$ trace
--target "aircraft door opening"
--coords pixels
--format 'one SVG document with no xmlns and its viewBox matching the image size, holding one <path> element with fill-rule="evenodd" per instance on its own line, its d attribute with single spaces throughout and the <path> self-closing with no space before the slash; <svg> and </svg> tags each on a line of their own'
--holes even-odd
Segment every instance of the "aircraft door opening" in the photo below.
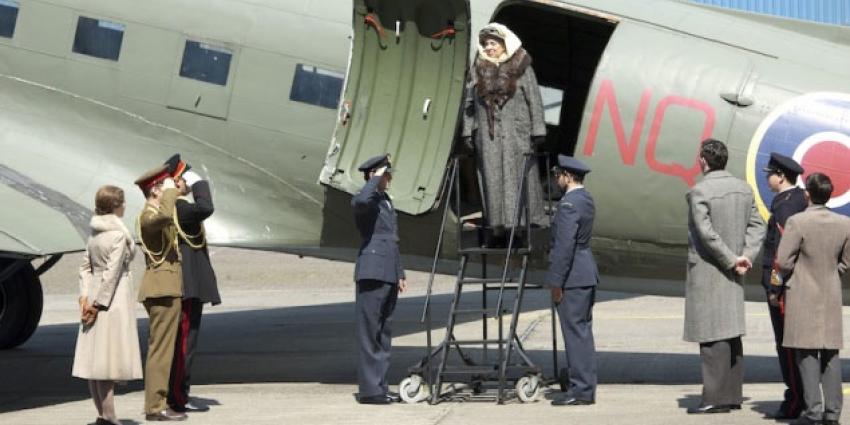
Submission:
<svg viewBox="0 0 850 425">
<path fill-rule="evenodd" d="M 532 59 L 532 65 L 541 89 L 547 129 L 546 142 L 542 148 L 551 154 L 551 160 L 553 164 L 558 154 L 573 155 L 577 146 L 583 113 L 599 62 L 616 27 L 616 23 L 609 19 L 539 3 L 509 1 L 502 4 L 494 14 L 493 21 L 504 24 L 517 34 Z M 555 187 L 549 189 L 553 198 L 560 197 L 560 191 Z M 546 172 L 544 164 L 540 164 L 540 172 Z"/>
</svg>

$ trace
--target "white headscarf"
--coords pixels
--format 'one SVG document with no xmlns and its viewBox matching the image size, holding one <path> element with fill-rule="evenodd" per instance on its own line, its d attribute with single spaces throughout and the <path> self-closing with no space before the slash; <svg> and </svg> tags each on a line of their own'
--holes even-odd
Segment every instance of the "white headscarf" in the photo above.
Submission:
<svg viewBox="0 0 850 425">
<path fill-rule="evenodd" d="M 496 64 L 500 64 L 511 58 L 522 45 L 521 40 L 509 29 L 503 25 L 495 22 L 484 26 L 479 34 L 479 40 L 478 46 L 479 56 L 483 59 Z M 485 52 L 480 39 L 481 35 L 497 36 L 503 40 L 506 48 L 505 54 L 498 58 L 490 58 Z"/>
</svg>

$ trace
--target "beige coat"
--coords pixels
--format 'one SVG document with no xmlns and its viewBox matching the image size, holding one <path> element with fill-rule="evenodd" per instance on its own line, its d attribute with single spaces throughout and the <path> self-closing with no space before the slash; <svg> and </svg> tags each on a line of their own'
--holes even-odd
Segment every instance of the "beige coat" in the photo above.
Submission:
<svg viewBox="0 0 850 425">
<path fill-rule="evenodd" d="M 96 302 L 108 309 L 99 313 L 93 326 L 80 326 L 76 345 L 72 375 L 83 379 L 123 381 L 143 378 L 135 309 L 135 299 L 129 272 L 129 263 L 134 256 L 135 246 L 132 236 L 118 217 L 111 214 L 94 216 L 91 220 L 91 233 L 79 272 L 80 295 L 88 298 L 89 303 Z"/>
<path fill-rule="evenodd" d="M 842 296 L 840 275 L 844 273 L 850 264 L 850 218 L 837 214 L 822 206 L 810 206 L 808 209 L 789 218 L 777 252 L 777 263 L 786 277 L 786 308 L 783 346 L 795 348 L 818 349 L 843 349 L 842 332 Z"/>
</svg>

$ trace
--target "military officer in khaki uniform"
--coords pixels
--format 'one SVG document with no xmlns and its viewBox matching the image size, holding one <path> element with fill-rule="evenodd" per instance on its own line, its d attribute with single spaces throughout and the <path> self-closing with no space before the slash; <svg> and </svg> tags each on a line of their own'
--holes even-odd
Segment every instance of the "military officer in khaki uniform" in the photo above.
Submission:
<svg viewBox="0 0 850 425">
<path fill-rule="evenodd" d="M 174 411 L 167 407 L 169 377 L 174 353 L 174 343 L 177 333 L 178 320 L 181 313 L 182 283 L 182 273 L 174 219 L 175 203 L 179 194 L 174 181 L 169 174 L 166 166 L 162 165 L 146 173 L 135 181 L 145 195 L 146 201 L 137 223 L 137 230 L 146 262 L 146 268 L 137 299 L 142 302 L 149 315 L 149 331 L 147 359 L 145 370 L 145 408 L 146 420 L 153 421 L 186 420 L 186 414 Z"/>
</svg>

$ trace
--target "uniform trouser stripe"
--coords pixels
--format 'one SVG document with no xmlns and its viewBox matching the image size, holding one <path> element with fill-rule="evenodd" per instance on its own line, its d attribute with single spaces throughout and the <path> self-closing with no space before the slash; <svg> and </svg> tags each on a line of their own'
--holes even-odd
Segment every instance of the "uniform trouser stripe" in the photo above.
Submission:
<svg viewBox="0 0 850 425">
<path fill-rule="evenodd" d="M 795 357 L 795 349 L 783 347 L 782 344 L 784 336 L 784 310 L 778 306 L 773 306 L 768 303 L 768 308 L 769 312 L 775 339 L 775 344 L 779 366 L 786 389 L 783 399 L 783 403 L 781 407 L 787 415 L 795 415 L 805 409 L 804 397 L 800 373 Z M 770 273 L 766 271 L 765 273 L 766 277 Z"/>
<path fill-rule="evenodd" d="M 190 326 L 190 321 L 193 304 L 191 300 L 183 300 L 182 305 L 182 312 L 175 345 L 175 355 L 171 377 L 171 393 L 169 398 L 172 403 L 180 407 L 184 406 L 188 401 L 188 396 L 184 390 L 184 383 L 186 375 L 186 357 L 188 349 L 188 338 Z"/>
</svg>

